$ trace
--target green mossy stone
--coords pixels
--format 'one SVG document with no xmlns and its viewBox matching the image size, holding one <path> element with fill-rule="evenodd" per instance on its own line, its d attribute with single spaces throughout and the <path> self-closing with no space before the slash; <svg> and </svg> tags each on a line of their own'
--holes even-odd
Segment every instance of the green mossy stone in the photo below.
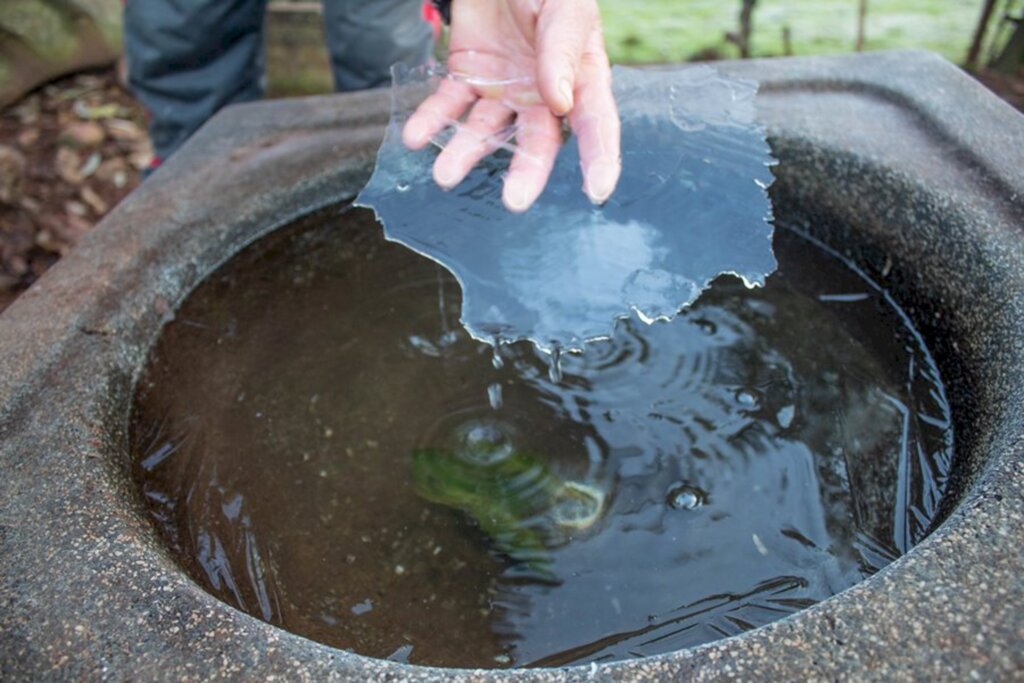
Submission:
<svg viewBox="0 0 1024 683">
<path fill-rule="evenodd" d="M 560 479 L 539 457 L 489 444 L 476 444 L 473 448 L 456 451 L 431 448 L 417 449 L 412 454 L 413 479 L 416 492 L 426 500 L 458 510 L 468 516 L 492 542 L 495 549 L 543 575 L 551 561 L 550 550 L 568 541 L 572 534 L 589 528 L 599 519 L 604 507 L 605 493 L 588 484 Z"/>
<path fill-rule="evenodd" d="M 5 0 L 0 5 L 0 29 L 14 36 L 42 60 L 54 63 L 69 59 L 73 56 L 78 46 L 73 12 L 61 11 L 49 4 L 36 0 Z"/>
<path fill-rule="evenodd" d="M 119 52 L 121 48 L 123 31 L 122 26 L 122 4 L 120 0 L 65 0 L 71 6 L 76 8 L 93 22 L 109 47 L 114 51 Z"/>
</svg>

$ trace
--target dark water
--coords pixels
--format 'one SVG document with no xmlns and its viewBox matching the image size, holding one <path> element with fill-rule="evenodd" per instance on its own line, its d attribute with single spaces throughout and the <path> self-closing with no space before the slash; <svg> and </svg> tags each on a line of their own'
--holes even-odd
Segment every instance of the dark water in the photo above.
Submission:
<svg viewBox="0 0 1024 683">
<path fill-rule="evenodd" d="M 871 575 L 927 535 L 936 513 L 953 453 L 949 411 L 935 366 L 919 337 L 881 292 L 839 260 L 787 229 L 778 229 L 775 239 L 779 268 L 763 289 L 747 290 L 736 278 L 724 277 L 672 323 L 622 323 L 612 341 L 592 343 L 583 355 L 563 356 L 560 381 L 551 381 L 548 360 L 525 344 L 503 347 L 497 362 L 489 347 L 470 340 L 458 324 L 459 289 L 440 268 L 400 246 L 384 243 L 370 214 L 333 211 L 274 234 L 235 259 L 192 294 L 156 347 L 139 389 L 133 432 L 136 477 L 155 524 L 179 561 L 203 587 L 229 604 L 296 633 L 365 655 L 456 667 L 554 666 L 658 654 L 740 633 L 805 608 Z M 566 491 L 591 494 L 565 505 Z"/>
</svg>

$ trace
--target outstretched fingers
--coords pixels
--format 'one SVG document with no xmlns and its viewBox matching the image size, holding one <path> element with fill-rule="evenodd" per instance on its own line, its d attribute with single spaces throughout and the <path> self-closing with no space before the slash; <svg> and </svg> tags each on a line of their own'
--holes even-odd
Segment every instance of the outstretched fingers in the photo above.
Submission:
<svg viewBox="0 0 1024 683">
<path fill-rule="evenodd" d="M 509 126 L 514 116 L 514 111 L 498 100 L 480 99 L 473 107 L 465 123 L 460 125 L 457 132 L 438 156 L 433 167 L 434 181 L 443 188 L 450 189 L 462 181 L 479 161 L 499 148 L 503 141 L 500 133 Z"/>
<path fill-rule="evenodd" d="M 536 105 L 522 110 L 518 113 L 517 126 L 517 149 L 511 161 L 503 190 L 503 202 L 510 211 L 522 212 L 529 208 L 543 191 L 552 170 L 561 142 L 561 127 L 559 119 L 554 116 L 546 105 Z"/>
</svg>

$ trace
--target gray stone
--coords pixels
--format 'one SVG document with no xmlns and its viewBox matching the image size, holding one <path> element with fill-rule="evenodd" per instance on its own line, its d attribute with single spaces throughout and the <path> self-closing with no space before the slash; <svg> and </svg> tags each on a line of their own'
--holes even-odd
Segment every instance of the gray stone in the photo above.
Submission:
<svg viewBox="0 0 1024 683">
<path fill-rule="evenodd" d="M 992 680 L 1019 677 L 1024 669 L 1024 169 L 1024 119 L 951 65 L 923 52 L 725 63 L 720 68 L 764 83 L 759 101 L 781 164 L 773 191 L 777 212 L 849 256 L 892 293 L 927 340 L 946 382 L 955 423 L 957 455 L 940 526 L 927 539 L 872 578 L 810 609 L 740 636 L 650 659 L 570 669 L 479 672 L 430 669 L 360 657 L 289 634 L 222 604 L 198 587 L 176 566 L 150 526 L 130 479 L 126 431 L 134 384 L 159 329 L 198 282 L 251 241 L 318 207 L 351 198 L 368 176 L 388 110 L 386 92 L 236 106 L 219 115 L 0 317 L 0 679 L 198 679 L 235 678 L 445 680 L 836 679 Z"/>
</svg>

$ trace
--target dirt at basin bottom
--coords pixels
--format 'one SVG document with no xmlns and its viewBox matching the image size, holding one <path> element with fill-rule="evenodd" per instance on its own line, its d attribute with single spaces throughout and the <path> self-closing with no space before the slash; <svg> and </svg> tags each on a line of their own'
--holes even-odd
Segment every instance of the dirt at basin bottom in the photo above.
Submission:
<svg viewBox="0 0 1024 683">
<path fill-rule="evenodd" d="M 528 345 L 503 346 L 499 354 L 467 337 L 458 324 L 459 288 L 438 266 L 380 238 L 380 229 L 367 213 L 332 209 L 272 235 L 236 258 L 193 293 L 158 342 L 140 385 L 133 422 L 135 474 L 156 528 L 182 566 L 208 591 L 230 605 L 312 639 L 374 657 L 454 667 L 509 667 L 580 664 L 668 652 L 746 631 L 805 608 L 871 575 L 926 536 L 936 517 L 953 451 L 948 408 L 938 372 L 920 338 L 885 294 L 843 262 L 789 229 L 778 229 L 775 240 L 780 267 L 761 290 L 724 276 L 688 311 L 671 323 L 622 322 L 613 338 L 562 359 L 560 375 Z"/>
</svg>

